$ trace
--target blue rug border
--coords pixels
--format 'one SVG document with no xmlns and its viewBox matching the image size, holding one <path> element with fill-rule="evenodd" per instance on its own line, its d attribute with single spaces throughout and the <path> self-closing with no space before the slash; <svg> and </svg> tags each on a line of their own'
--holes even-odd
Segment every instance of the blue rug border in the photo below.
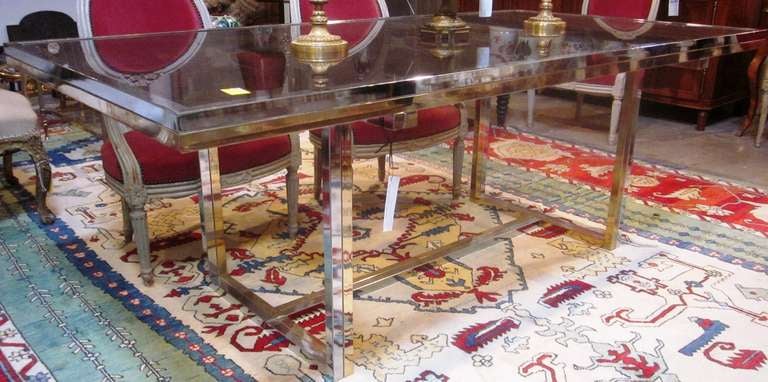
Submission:
<svg viewBox="0 0 768 382">
<path fill-rule="evenodd" d="M 58 218 L 50 225 L 41 224 L 33 195 L 23 187 L 10 187 L 11 193 L 17 200 L 28 216 L 65 255 L 67 259 L 82 275 L 103 292 L 119 302 L 141 322 L 148 326 L 153 332 L 201 366 L 213 379 L 222 380 L 220 370 L 211 363 L 202 362 L 203 357 L 213 356 L 221 368 L 230 369 L 234 372 L 230 379 L 237 380 L 256 381 L 253 377 L 245 372 L 239 365 L 217 351 L 193 330 L 176 318 L 162 306 L 144 294 L 120 274 L 112 269 L 106 261 L 100 259 L 92 249 L 62 220 Z M 202 353 L 190 350 L 188 346 L 189 342 L 201 347 Z M 183 341 L 174 335 L 180 331 L 185 332 L 187 341 Z M 94 271 L 100 271 L 105 275 L 99 278 L 91 276 Z M 148 308 L 154 313 L 148 316 L 143 315 L 142 311 Z M 155 322 L 158 318 L 164 320 L 167 325 L 161 326 Z M 85 267 L 83 259 L 92 262 L 93 267 Z M 84 253 L 83 258 L 75 258 L 74 253 Z M 67 241 L 62 241 L 59 235 L 67 235 Z M 113 282 L 117 284 L 113 289 L 107 285 Z M 129 303 L 134 299 L 139 299 L 139 304 Z M 120 295 L 119 291 L 128 291 L 125 296 Z M 74 244 L 75 248 L 67 248 Z"/>
</svg>

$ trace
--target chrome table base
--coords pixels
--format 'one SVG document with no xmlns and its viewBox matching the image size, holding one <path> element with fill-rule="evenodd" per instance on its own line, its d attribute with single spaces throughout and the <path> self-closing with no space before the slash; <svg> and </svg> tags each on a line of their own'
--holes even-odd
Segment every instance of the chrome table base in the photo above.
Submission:
<svg viewBox="0 0 768 382">
<path fill-rule="evenodd" d="M 521 234 L 520 228 L 542 220 L 575 231 L 601 242 L 606 249 L 614 249 L 618 242 L 625 185 L 629 176 L 637 124 L 641 82 L 644 71 L 628 72 L 620 118 L 620 131 L 606 226 L 604 231 L 583 227 L 572 222 L 521 206 L 511 201 L 489 197 L 485 193 L 486 162 L 489 149 L 491 105 L 491 98 L 477 99 L 475 108 L 474 141 L 470 196 L 473 201 L 517 212 L 520 216 L 515 220 L 497 226 L 473 237 L 463 239 L 367 274 L 354 281 L 353 271 L 352 224 L 353 215 L 352 206 L 353 179 L 352 168 L 352 132 L 349 125 L 339 125 L 326 128 L 322 135 L 323 152 L 328 154 L 321 158 L 323 183 L 324 289 L 277 306 L 272 306 L 228 274 L 225 243 L 223 237 L 222 200 L 217 149 L 200 150 L 199 155 L 203 186 L 202 204 L 204 249 L 207 253 L 209 270 L 213 284 L 223 289 L 258 315 L 270 326 L 280 331 L 308 356 L 326 362 L 335 381 L 353 374 L 354 366 L 351 360 L 354 349 L 352 342 L 354 294 L 367 292 L 386 286 L 391 279 L 415 268 L 448 256 L 462 256 L 493 245 L 500 236 L 510 237 Z M 324 341 L 308 333 L 290 318 L 291 314 L 323 303 L 326 311 L 326 337 Z"/>
</svg>

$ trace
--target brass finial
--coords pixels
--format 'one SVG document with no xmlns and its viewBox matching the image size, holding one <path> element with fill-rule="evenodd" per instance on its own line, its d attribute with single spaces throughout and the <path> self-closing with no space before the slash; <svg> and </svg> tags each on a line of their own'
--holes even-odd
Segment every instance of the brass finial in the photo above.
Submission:
<svg viewBox="0 0 768 382">
<path fill-rule="evenodd" d="M 552 15 L 552 0 L 541 0 L 539 14 L 524 21 L 524 29 L 525 33 L 531 36 L 542 37 L 556 37 L 561 35 L 565 32 L 566 22 Z"/>
<path fill-rule="evenodd" d="M 324 61 L 337 61 L 342 59 L 347 56 L 348 43 L 339 36 L 330 33 L 327 27 L 328 19 L 324 10 L 324 6 L 330 0 L 308 0 L 314 6 L 314 10 L 311 19 L 312 28 L 308 34 L 299 36 L 296 40 L 292 41 L 292 48 L 294 53 L 300 60 L 305 61 L 323 62 Z"/>
<path fill-rule="evenodd" d="M 433 34 L 438 35 L 450 33 L 452 34 L 463 33 L 468 33 L 470 28 L 466 23 L 457 16 L 457 7 L 456 0 L 442 0 L 441 5 L 437 13 L 432 17 L 430 21 L 424 24 L 421 28 L 421 32 L 424 34 Z"/>
</svg>

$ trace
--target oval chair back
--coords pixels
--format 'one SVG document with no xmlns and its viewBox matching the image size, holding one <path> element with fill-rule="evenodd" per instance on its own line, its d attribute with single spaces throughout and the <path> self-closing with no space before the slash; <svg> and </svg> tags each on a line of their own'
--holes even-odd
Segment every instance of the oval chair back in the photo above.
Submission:
<svg viewBox="0 0 768 382">
<path fill-rule="evenodd" d="M 581 14 L 586 15 L 612 17 L 618 17 L 640 19 L 655 20 L 658 12 L 660 0 L 623 0 L 619 6 L 616 0 L 583 0 Z"/>
</svg>

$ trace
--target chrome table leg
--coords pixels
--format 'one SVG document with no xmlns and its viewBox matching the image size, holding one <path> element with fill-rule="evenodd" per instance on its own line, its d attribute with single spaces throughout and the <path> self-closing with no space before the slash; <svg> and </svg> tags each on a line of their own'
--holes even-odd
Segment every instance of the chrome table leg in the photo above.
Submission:
<svg viewBox="0 0 768 382">
<path fill-rule="evenodd" d="M 322 199 L 323 209 L 324 263 L 327 352 L 327 359 L 335 381 L 353 373 L 354 365 L 350 359 L 354 349 L 352 342 L 353 320 L 353 297 L 352 220 L 353 216 L 352 195 L 353 190 L 352 167 L 352 132 L 349 125 L 340 125 L 324 129 L 322 135 L 322 157 L 323 195 Z"/>
<path fill-rule="evenodd" d="M 491 102 L 491 98 L 484 98 L 476 101 L 475 107 L 473 156 L 470 191 L 470 196 L 472 200 L 476 200 L 481 197 L 485 193 L 486 160 L 488 147 L 489 133 L 491 128 L 490 124 Z"/>
<path fill-rule="evenodd" d="M 607 249 L 611 250 L 616 248 L 620 232 L 626 183 L 631 175 L 631 166 L 635 141 L 641 93 L 641 88 L 644 71 L 627 72 L 624 90 L 624 99 L 619 118 L 619 134 L 612 179 L 612 184 L 603 246 Z"/>
<path fill-rule="evenodd" d="M 203 219 L 201 223 L 203 248 L 207 254 L 207 262 L 211 283 L 216 286 L 221 286 L 220 276 L 227 275 L 227 263 L 226 246 L 224 240 L 224 228 L 221 185 L 218 151 L 217 147 L 198 151 L 201 179 L 202 197 L 199 201 Z"/>
</svg>

